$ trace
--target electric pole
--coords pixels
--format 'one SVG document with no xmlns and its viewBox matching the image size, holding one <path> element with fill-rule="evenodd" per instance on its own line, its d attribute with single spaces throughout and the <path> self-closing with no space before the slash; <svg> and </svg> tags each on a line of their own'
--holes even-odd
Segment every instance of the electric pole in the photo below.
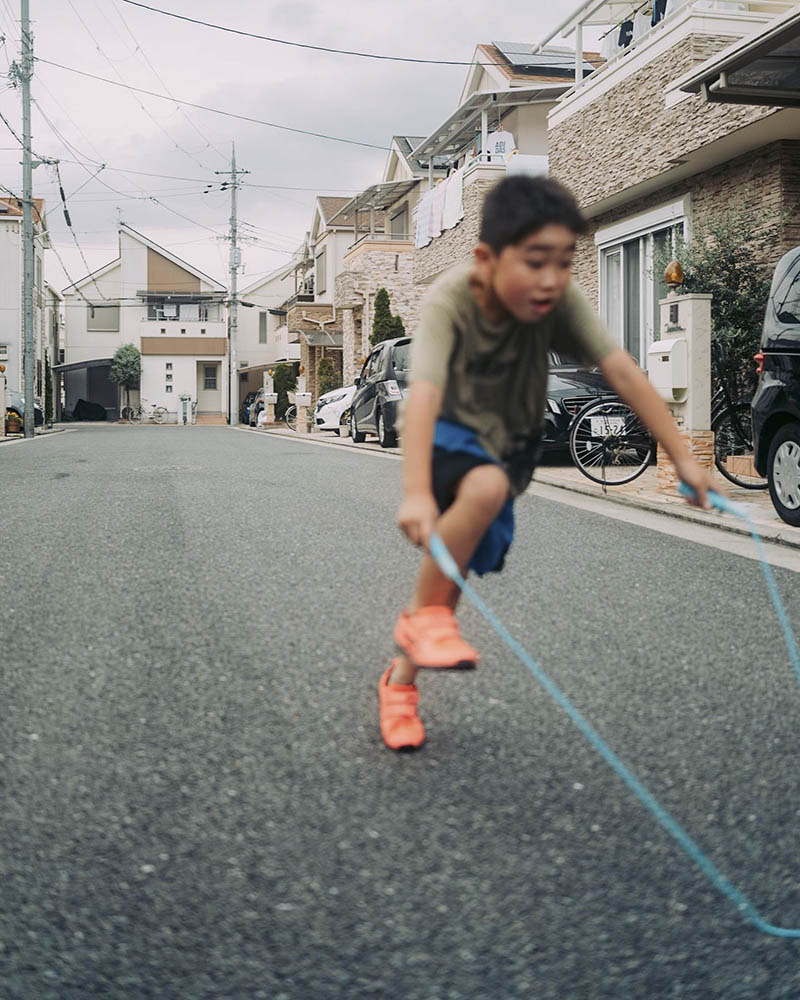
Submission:
<svg viewBox="0 0 800 1000">
<path fill-rule="evenodd" d="M 25 438 L 32 438 L 35 432 L 34 409 L 34 342 L 33 319 L 34 259 L 32 168 L 31 106 L 30 83 L 33 72 L 33 48 L 29 17 L 29 0 L 21 0 L 21 54 L 19 77 L 21 85 L 23 130 L 23 226 L 23 328 L 24 418 L 23 429 Z"/>
<path fill-rule="evenodd" d="M 229 391 L 229 422 L 231 426 L 238 424 L 239 378 L 237 368 L 238 306 L 238 271 L 241 266 L 241 251 L 238 245 L 237 193 L 238 187 L 238 176 L 250 173 L 245 170 L 236 170 L 235 145 L 232 143 L 232 154 L 230 172 L 216 171 L 217 174 L 230 173 L 231 205 L 230 228 L 228 239 L 230 243 L 229 266 L 230 289 L 229 312 L 229 364 L 230 368 Z"/>
</svg>

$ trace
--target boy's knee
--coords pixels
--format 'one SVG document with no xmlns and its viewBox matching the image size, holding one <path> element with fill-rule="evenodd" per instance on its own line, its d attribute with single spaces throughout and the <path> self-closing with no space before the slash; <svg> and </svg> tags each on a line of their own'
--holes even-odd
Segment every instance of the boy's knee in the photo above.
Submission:
<svg viewBox="0 0 800 1000">
<path fill-rule="evenodd" d="M 506 474 L 499 466 L 489 465 L 481 465 L 470 470 L 461 482 L 458 492 L 458 496 L 468 502 L 494 513 L 498 512 L 509 497 L 510 484 Z"/>
</svg>

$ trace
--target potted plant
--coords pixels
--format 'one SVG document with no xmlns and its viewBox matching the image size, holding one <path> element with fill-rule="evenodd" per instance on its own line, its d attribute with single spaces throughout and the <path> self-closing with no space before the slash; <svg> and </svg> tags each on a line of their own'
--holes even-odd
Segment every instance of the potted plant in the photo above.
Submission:
<svg viewBox="0 0 800 1000">
<path fill-rule="evenodd" d="M 5 431 L 7 434 L 12 433 L 19 433 L 22 429 L 22 421 L 18 413 L 7 408 L 5 416 Z"/>
</svg>

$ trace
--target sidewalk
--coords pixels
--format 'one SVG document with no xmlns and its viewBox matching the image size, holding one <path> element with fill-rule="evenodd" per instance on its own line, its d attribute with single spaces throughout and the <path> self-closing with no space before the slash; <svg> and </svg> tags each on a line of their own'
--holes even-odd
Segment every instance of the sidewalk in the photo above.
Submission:
<svg viewBox="0 0 800 1000">
<path fill-rule="evenodd" d="M 604 499 L 608 502 L 634 507 L 739 534 L 750 535 L 746 524 L 738 518 L 692 507 L 676 494 L 672 495 L 661 493 L 657 488 L 655 467 L 649 468 L 636 481 L 624 486 L 609 487 L 605 494 L 601 485 L 592 482 L 570 464 L 563 464 L 554 456 L 545 458 L 544 463 L 536 470 L 534 481 L 588 496 Z M 763 539 L 800 549 L 800 529 L 788 525 L 779 518 L 771 502 L 768 490 L 747 490 L 736 487 L 714 469 L 713 476 L 715 489 L 746 508 Z M 313 432 L 305 437 L 279 425 L 257 433 L 262 433 L 359 450 L 375 451 L 384 454 L 401 455 L 401 448 L 382 449 L 373 437 L 362 444 L 354 444 L 349 437 L 338 437 L 333 434 Z"/>
</svg>

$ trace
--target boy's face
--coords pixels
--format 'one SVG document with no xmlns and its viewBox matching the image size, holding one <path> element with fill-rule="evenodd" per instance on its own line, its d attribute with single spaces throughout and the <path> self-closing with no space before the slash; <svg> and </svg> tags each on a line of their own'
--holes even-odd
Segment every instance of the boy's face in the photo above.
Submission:
<svg viewBox="0 0 800 1000">
<path fill-rule="evenodd" d="M 487 269 L 487 276 L 494 294 L 502 305 L 520 322 L 533 323 L 540 320 L 551 311 L 566 289 L 571 277 L 577 235 L 564 224 L 547 224 L 515 244 L 507 246 L 497 255 L 482 243 L 476 251 L 479 264 Z"/>
</svg>

